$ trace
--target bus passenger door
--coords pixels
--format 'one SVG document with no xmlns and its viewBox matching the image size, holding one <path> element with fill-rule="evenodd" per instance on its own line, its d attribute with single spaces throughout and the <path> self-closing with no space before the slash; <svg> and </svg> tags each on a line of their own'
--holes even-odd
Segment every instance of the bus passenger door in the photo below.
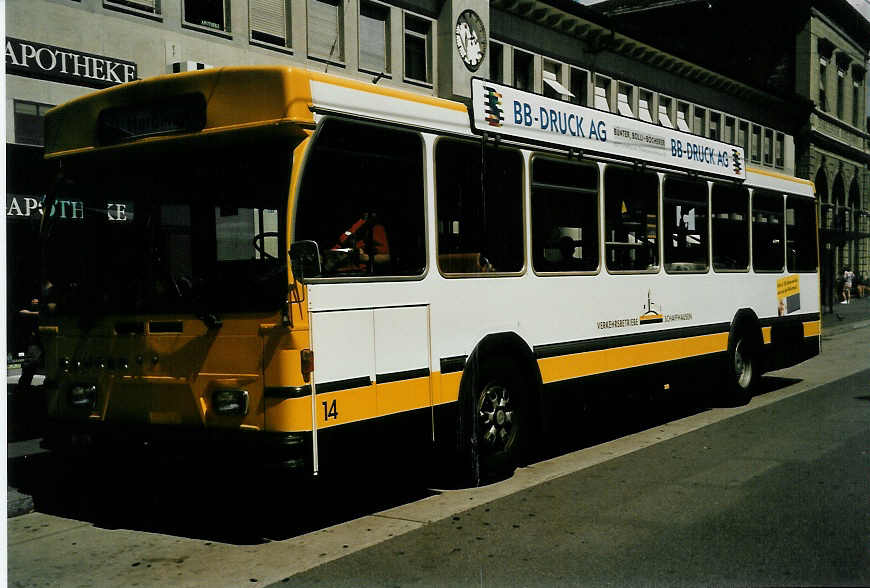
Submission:
<svg viewBox="0 0 870 588">
<path fill-rule="evenodd" d="M 375 360 L 378 413 L 384 424 L 382 441 L 395 452 L 396 448 L 410 448 L 414 451 L 432 441 L 432 395 L 430 375 L 429 307 L 424 305 L 415 306 L 383 308 L 374 310 Z"/>
<path fill-rule="evenodd" d="M 314 418 L 315 460 L 317 469 L 331 468 L 333 463 L 347 459 L 370 459 L 374 450 L 385 447 L 404 447 L 416 440 L 431 440 L 431 400 L 429 358 L 429 306 L 402 307 L 318 312 L 312 313 L 311 330 L 315 361 L 312 413 Z"/>
</svg>

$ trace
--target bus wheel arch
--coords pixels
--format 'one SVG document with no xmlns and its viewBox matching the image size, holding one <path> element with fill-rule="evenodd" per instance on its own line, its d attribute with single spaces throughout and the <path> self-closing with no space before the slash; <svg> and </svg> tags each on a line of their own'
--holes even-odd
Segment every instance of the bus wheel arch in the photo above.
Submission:
<svg viewBox="0 0 870 588">
<path fill-rule="evenodd" d="M 456 442 L 460 475 L 465 483 L 474 486 L 511 473 L 515 467 L 531 461 L 540 426 L 540 402 L 541 376 L 531 348 L 520 336 L 512 332 L 488 334 L 475 347 L 467 359 L 460 384 Z"/>
<path fill-rule="evenodd" d="M 727 362 L 725 367 L 724 392 L 728 401 L 735 404 L 747 404 L 752 397 L 757 387 L 761 374 L 762 367 L 763 339 L 759 319 L 752 309 L 742 308 L 736 313 L 729 330 L 727 348 Z"/>
</svg>

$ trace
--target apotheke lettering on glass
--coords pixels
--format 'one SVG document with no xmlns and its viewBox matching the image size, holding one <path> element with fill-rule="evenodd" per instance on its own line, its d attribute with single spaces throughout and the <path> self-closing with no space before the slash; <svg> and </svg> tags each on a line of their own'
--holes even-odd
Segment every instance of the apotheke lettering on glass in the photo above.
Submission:
<svg viewBox="0 0 870 588">
<path fill-rule="evenodd" d="M 58 199 L 52 205 L 50 216 L 62 220 L 80 221 L 84 220 L 86 212 L 89 217 L 93 214 L 104 214 L 107 221 L 122 222 L 128 222 L 133 220 L 133 207 L 131 203 L 125 202 L 107 202 L 104 208 L 99 209 L 86 207 L 84 202 L 78 200 Z M 33 196 L 7 195 L 6 215 L 8 220 L 19 219 L 23 220 L 30 219 L 40 219 L 44 214 L 43 197 L 38 198 Z"/>
</svg>

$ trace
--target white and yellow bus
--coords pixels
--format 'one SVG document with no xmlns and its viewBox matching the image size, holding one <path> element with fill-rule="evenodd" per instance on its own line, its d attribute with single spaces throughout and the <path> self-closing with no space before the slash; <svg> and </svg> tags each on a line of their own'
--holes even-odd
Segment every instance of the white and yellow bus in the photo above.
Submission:
<svg viewBox="0 0 870 588">
<path fill-rule="evenodd" d="M 272 463 L 311 474 L 327 471 L 343 457 L 366 455 L 375 442 L 394 447 L 445 447 L 470 482 L 526 459 L 546 431 L 541 413 L 552 389 L 610 378 L 659 389 L 701 365 L 710 386 L 722 381 L 737 400 L 748 401 L 762 371 L 794 364 L 820 352 L 816 203 L 810 182 L 743 167 L 741 148 L 474 79 L 470 105 L 288 67 L 227 67 L 142 80 L 91 94 L 49 111 L 46 121 L 46 157 L 58 161 L 59 178 L 45 200 L 43 221 L 45 304 L 40 329 L 46 349 L 50 447 L 60 450 L 94 450 L 146 443 L 215 458 Z"/>
</svg>

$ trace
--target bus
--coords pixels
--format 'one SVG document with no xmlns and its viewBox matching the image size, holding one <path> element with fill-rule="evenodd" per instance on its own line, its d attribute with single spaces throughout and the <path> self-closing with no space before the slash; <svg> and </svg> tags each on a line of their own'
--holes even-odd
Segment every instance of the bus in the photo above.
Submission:
<svg viewBox="0 0 870 588">
<path fill-rule="evenodd" d="M 660 389 L 690 373 L 702 375 L 701 392 L 720 387 L 736 402 L 748 402 L 763 372 L 795 364 L 821 352 L 816 201 L 811 182 L 745 166 L 737 146 L 475 79 L 468 104 L 296 68 L 228 67 L 155 77 L 102 90 L 52 109 L 46 117 L 46 157 L 57 164 L 58 175 L 42 206 L 43 304 L 40 328 L 46 354 L 49 427 L 43 443 L 58 452 L 90 454 L 144 445 L 226 462 L 271 465 L 312 477 L 332 470 L 350 456 L 360 464 L 419 446 L 417 465 L 427 466 L 433 447 L 471 485 L 527 462 L 552 427 L 543 410 L 556 390 L 582 390 L 592 381 Z"/>
</svg>

